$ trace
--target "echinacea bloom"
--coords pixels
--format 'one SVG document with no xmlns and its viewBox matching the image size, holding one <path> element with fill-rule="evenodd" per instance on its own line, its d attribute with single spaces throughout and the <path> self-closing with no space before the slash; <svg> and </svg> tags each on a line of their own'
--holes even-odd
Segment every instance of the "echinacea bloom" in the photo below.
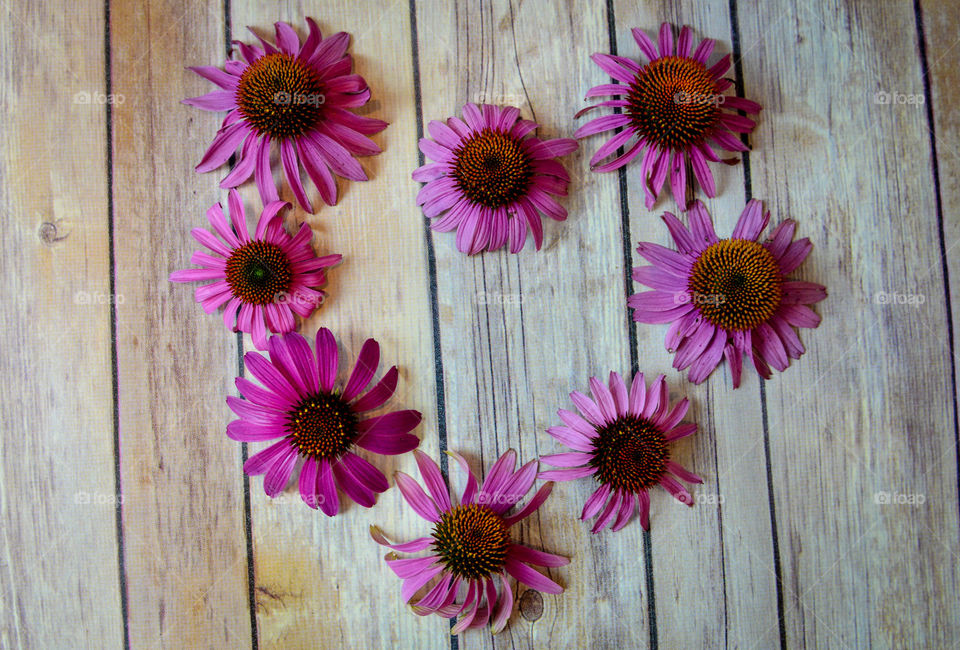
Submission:
<svg viewBox="0 0 960 650">
<path fill-rule="evenodd" d="M 542 471 L 539 478 L 564 481 L 592 476 L 600 485 L 584 504 L 581 521 L 599 514 L 591 530 L 595 534 L 612 522 L 614 532 L 623 528 L 638 509 L 642 527 L 649 530 L 650 489 L 659 484 L 681 502 L 693 506 L 693 498 L 677 479 L 700 484 L 703 480 L 671 459 L 668 444 L 696 432 L 697 424 L 681 424 L 690 404 L 685 398 L 671 408 L 664 375 L 659 375 L 648 390 L 642 373 L 635 374 L 629 393 L 622 377 L 617 372 L 610 372 L 609 387 L 591 376 L 590 386 L 593 399 L 578 391 L 569 394 L 581 415 L 564 409 L 557 410 L 565 425 L 548 428 L 547 433 L 574 451 L 540 457 L 542 462 L 562 469 Z"/>
<path fill-rule="evenodd" d="M 592 60 L 619 83 L 599 85 L 589 90 L 585 97 L 618 97 L 581 110 L 576 117 L 598 107 L 616 107 L 623 112 L 596 118 L 578 129 L 574 135 L 579 138 L 616 129 L 622 129 L 599 148 L 589 162 L 594 172 L 607 172 L 619 169 L 643 153 L 641 172 L 647 209 L 652 209 L 669 173 L 673 195 L 681 210 L 686 210 L 687 162 L 691 165 L 695 178 L 708 197 L 716 196 L 715 183 L 708 163 L 721 161 L 711 143 L 726 151 L 741 152 L 749 149 L 736 134 L 751 133 L 756 125 L 754 121 L 737 113 L 757 114 L 762 108 L 757 102 L 723 94 L 733 83 L 724 77 L 731 64 L 731 55 L 726 55 L 708 69 L 707 63 L 715 45 L 711 39 L 705 39 L 693 50 L 691 29 L 684 25 L 675 44 L 671 24 L 662 23 L 659 34 L 659 55 L 651 39 L 640 29 L 634 28 L 632 33 L 641 51 L 650 61 L 642 66 L 628 58 L 600 53 L 592 54 Z M 623 154 L 601 165 L 602 160 L 616 154 L 621 147 L 627 147 Z M 738 161 L 734 156 L 722 161 L 731 164 Z"/>
<path fill-rule="evenodd" d="M 451 632 L 456 635 L 467 629 L 481 627 L 490 622 L 494 633 L 502 631 L 513 609 L 513 594 L 508 575 L 534 589 L 551 594 L 563 593 L 562 587 L 529 566 L 558 567 L 570 563 L 567 558 L 537 550 L 513 541 L 509 529 L 538 509 L 550 494 L 553 483 L 544 484 L 526 505 L 511 515 L 507 514 L 529 491 L 537 475 L 537 461 L 530 461 L 515 472 L 516 452 L 509 450 L 498 459 L 480 486 L 463 456 L 448 451 L 467 475 L 467 482 L 458 504 L 454 502 L 437 464 L 420 451 L 414 452 L 428 495 L 413 478 L 401 472 L 396 473 L 396 483 L 405 499 L 416 513 L 433 524 L 432 534 L 406 543 L 392 544 L 375 525 L 371 527 L 371 536 L 380 544 L 405 553 L 430 550 L 425 557 L 400 559 L 394 552 L 386 556 L 387 564 L 403 582 L 401 596 L 406 603 L 425 587 L 426 593 L 411 607 L 419 615 L 435 614 L 447 618 L 461 616 Z"/>
<path fill-rule="evenodd" d="M 357 446 L 375 454 L 394 455 L 410 451 L 419 445 L 418 437 L 410 433 L 421 421 L 421 414 L 414 410 L 403 410 L 370 417 L 364 415 L 382 405 L 395 393 L 398 377 L 397 367 L 391 367 L 374 387 L 360 396 L 371 381 L 379 365 L 380 351 L 378 343 L 370 338 L 364 343 L 352 372 L 344 385 L 338 385 L 337 376 L 339 358 L 336 340 L 329 329 L 321 328 L 316 335 L 315 355 L 304 337 L 295 332 L 269 338 L 269 359 L 252 351 L 244 355 L 244 366 L 263 386 L 259 386 L 241 376 L 236 379 L 236 386 L 245 399 L 227 396 L 227 404 L 240 418 L 229 423 L 226 430 L 228 438 L 243 442 L 256 442 L 281 439 L 247 460 L 243 469 L 250 475 L 264 474 L 264 492 L 273 498 L 285 488 L 299 460 L 303 460 L 298 482 L 301 498 L 309 506 L 333 517 L 339 510 L 338 489 L 363 507 L 373 507 L 377 494 L 385 491 L 389 485 L 381 471 L 353 451 Z"/>
<path fill-rule="evenodd" d="M 351 36 L 343 31 L 324 39 L 314 20 L 306 18 L 310 33 L 303 43 L 290 24 L 275 22 L 276 46 L 255 34 L 263 47 L 236 42 L 243 60 L 227 60 L 223 70 L 212 66 L 189 68 L 222 89 L 182 102 L 209 111 L 229 111 L 211 145 L 196 168 L 198 172 L 209 172 L 223 165 L 239 147 L 240 152 L 231 171 L 220 183 L 223 188 L 237 187 L 253 175 L 264 203 L 277 201 L 279 196 L 270 165 L 271 142 L 277 142 L 284 176 L 299 204 L 309 212 L 313 211 L 300 178 L 301 164 L 327 205 L 336 204 L 337 188 L 333 174 L 355 181 L 368 180 L 365 172 L 353 156 L 378 154 L 381 149 L 366 136 L 380 132 L 387 126 L 386 122 L 357 115 L 348 110 L 365 105 L 372 94 L 362 76 L 351 73 L 352 59 L 346 52 Z"/>
<path fill-rule="evenodd" d="M 433 120 L 427 126 L 432 139 L 424 138 L 419 141 L 420 151 L 433 161 L 413 171 L 412 179 L 425 183 L 416 199 L 427 217 L 438 218 L 432 225 L 433 230 L 444 232 L 457 229 L 456 242 L 459 251 L 473 255 L 483 250 L 493 251 L 509 243 L 510 253 L 518 253 L 525 244 L 528 227 L 532 231 L 536 248 L 540 249 L 543 240 L 542 213 L 558 221 L 566 220 L 567 212 L 551 195 L 565 196 L 570 178 L 564 167 L 553 158 L 569 154 L 578 147 L 574 139 L 541 140 L 534 136 L 526 137 L 539 126 L 533 121 L 520 119 L 518 108 L 467 103 L 462 109 L 463 119 L 451 117 L 444 122 Z"/>
<path fill-rule="evenodd" d="M 253 238 L 249 236 L 243 204 L 237 190 L 231 190 L 228 199 L 231 226 L 226 220 L 220 203 L 213 205 L 207 212 L 208 220 L 220 239 L 208 230 L 196 228 L 191 231 L 192 236 L 211 252 L 194 252 L 191 262 L 202 268 L 176 271 L 168 277 L 172 282 L 215 281 L 196 289 L 196 300 L 208 314 L 225 304 L 223 319 L 228 328 L 250 333 L 257 349 L 266 349 L 266 330 L 282 334 L 295 328 L 294 312 L 305 319 L 322 303 L 325 293 L 318 288 L 326 282 L 325 270 L 341 262 L 342 256 L 338 254 L 317 257 L 311 246 L 312 231 L 307 223 L 302 224 L 296 235 L 291 237 L 284 229 L 280 212 L 289 203 L 278 201 L 267 204 L 260 217 Z"/>
<path fill-rule="evenodd" d="M 761 201 L 751 200 L 745 207 L 729 239 L 718 239 L 705 205 L 696 200 L 689 212 L 689 230 L 669 211 L 662 216 L 678 249 L 674 251 L 654 243 L 642 242 L 636 250 L 653 265 L 633 268 L 633 279 L 655 290 L 632 295 L 628 300 L 636 321 L 646 323 L 671 323 L 665 341 L 667 351 L 676 352 L 673 366 L 680 370 L 690 368 L 688 379 L 696 384 L 703 382 L 725 356 L 729 364 L 734 388 L 740 385 L 743 356 L 750 358 L 759 374 L 766 379 L 772 376 L 768 364 L 780 371 L 787 369 L 791 359 L 799 359 L 805 349 L 793 327 L 816 328 L 821 318 L 808 306 L 826 298 L 826 287 L 811 282 L 788 280 L 786 276 L 798 268 L 813 248 L 808 238 L 793 241 L 796 222 L 787 219 L 775 229 L 766 242 L 760 243 L 758 238 L 769 222 L 769 212 L 763 212 Z"/>
</svg>

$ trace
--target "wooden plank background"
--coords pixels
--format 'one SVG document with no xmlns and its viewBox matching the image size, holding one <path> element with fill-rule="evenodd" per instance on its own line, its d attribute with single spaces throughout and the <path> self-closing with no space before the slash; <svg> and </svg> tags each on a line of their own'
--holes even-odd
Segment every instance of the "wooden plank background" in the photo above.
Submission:
<svg viewBox="0 0 960 650">
<path fill-rule="evenodd" d="M 148 4 L 76 1 L 3 5 L 0 147 L 0 201 L 5 219 L 0 313 L 8 339 L 0 358 L 0 647 L 399 647 L 422 648 L 509 647 L 954 647 L 960 634 L 956 329 L 960 322 L 960 230 L 959 8 L 947 2 L 809 0 L 680 2 L 563 0 L 278 2 L 158 0 Z M 372 511 L 353 506 L 332 520 L 301 505 L 293 487 L 274 501 L 240 470 L 249 451 L 223 435 L 231 415 L 224 403 L 251 343 L 202 313 L 190 289 L 167 282 L 169 272 L 187 266 L 206 207 L 224 198 L 216 174 L 193 173 L 220 120 L 178 102 L 211 87 L 184 66 L 221 64 L 231 38 L 250 39 L 246 25 L 269 37 L 277 19 L 305 30 L 304 15 L 316 18 L 324 32 L 350 31 L 356 71 L 368 80 L 374 99 L 361 111 L 391 123 L 375 140 L 385 151 L 362 162 L 372 181 L 341 184 L 341 202 L 311 215 L 292 209 L 287 223 L 310 222 L 318 251 L 344 253 L 345 263 L 330 273 L 329 300 L 302 328 L 332 327 L 351 358 L 368 336 L 380 340 L 385 364 L 401 368 L 398 404 L 424 412 L 421 448 L 434 457 L 455 448 L 480 468 L 512 446 L 524 460 L 559 450 L 544 430 L 592 374 L 666 371 L 673 397 L 689 396 L 701 432 L 676 447 L 677 458 L 706 479 L 691 510 L 656 492 L 649 534 L 635 522 L 617 534 L 593 535 L 576 519 L 589 483 L 560 484 L 547 504 L 518 530 L 524 541 L 574 558 L 550 575 L 568 588 L 560 597 L 518 589 L 519 606 L 501 636 L 480 629 L 451 639 L 446 620 L 412 616 L 367 529 L 374 522 L 399 538 L 422 534 L 422 523 L 391 488 Z M 658 216 L 673 200 L 645 210 L 637 165 L 607 176 L 586 172 L 597 138 L 563 161 L 573 176 L 566 223 L 546 222 L 544 250 L 462 256 L 450 234 L 429 232 L 415 202 L 418 141 L 428 121 L 453 114 L 466 101 L 512 104 L 540 123 L 540 137 L 569 137 L 585 91 L 606 77 L 587 57 L 597 50 L 637 58 L 630 27 L 654 31 L 664 19 L 718 41 L 716 54 L 732 54 L 738 92 L 764 105 L 744 164 L 716 170 L 719 198 L 706 201 L 720 232 L 729 232 L 746 199 L 763 198 L 775 222 L 792 217 L 815 248 L 799 275 L 828 287 L 820 329 L 801 332 L 808 353 L 768 383 L 748 371 L 735 391 L 724 368 L 696 388 L 671 369 L 661 326 L 633 325 L 624 303 L 638 240 L 668 242 Z M 417 473 L 411 456 L 382 461 L 382 468 Z M 883 494 L 907 495 L 919 505 L 880 503 Z M 249 213 L 260 209 L 255 189 L 242 188 Z"/>
</svg>

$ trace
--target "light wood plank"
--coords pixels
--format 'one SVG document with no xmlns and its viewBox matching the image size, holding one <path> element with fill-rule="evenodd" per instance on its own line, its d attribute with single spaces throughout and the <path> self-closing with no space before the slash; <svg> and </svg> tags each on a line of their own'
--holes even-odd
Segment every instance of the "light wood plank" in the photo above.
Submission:
<svg viewBox="0 0 960 650">
<path fill-rule="evenodd" d="M 103 647 L 120 645 L 123 637 L 119 575 L 114 468 L 109 239 L 105 134 L 106 126 L 103 5 L 86 4 L 67 14 L 57 7 L 14 3 L 3 6 L 1 103 L 5 109 L 0 135 L 2 170 L 0 198 L 6 226 L 3 241 L 3 327 L 6 337 L 0 367 L 4 380 L 0 389 L 0 520 L 0 647 L 64 647 L 80 643 Z"/>
<path fill-rule="evenodd" d="M 538 253 L 531 240 L 517 257 L 503 251 L 468 258 L 456 250 L 453 234 L 435 233 L 441 325 L 450 447 L 464 453 L 478 469 L 487 469 L 500 454 L 513 446 L 523 461 L 562 450 L 543 430 L 557 423 L 556 409 L 571 408 L 568 395 L 573 389 L 585 390 L 590 375 L 605 377 L 612 368 L 629 374 L 620 224 L 615 177 L 584 174 L 589 156 L 582 150 L 562 160 L 573 177 L 569 198 L 561 200 L 572 216 L 560 224 L 544 218 L 545 244 Z M 572 116 L 581 106 L 582 94 L 598 80 L 597 70 L 586 54 L 607 49 L 605 6 L 593 2 L 568 2 L 550 6 L 508 2 L 483 3 L 417 3 L 425 122 L 455 114 L 466 101 L 518 105 L 524 116 L 540 122 L 539 137 L 570 137 L 574 129 Z M 560 596 L 540 595 L 518 586 L 517 598 L 543 599 L 542 614 L 531 621 L 515 611 L 509 628 L 494 639 L 486 629 L 461 635 L 459 647 L 581 647 L 644 646 L 647 639 L 644 576 L 638 525 L 620 535 L 591 536 L 588 525 L 575 519 L 592 488 L 589 481 L 559 484 L 547 504 L 519 530 L 523 542 L 572 557 L 572 564 L 549 573 L 568 589 Z"/>
<path fill-rule="evenodd" d="M 687 382 L 686 373 L 673 370 L 673 355 L 664 349 L 665 326 L 637 324 L 637 347 L 641 371 L 666 374 L 673 399 L 690 398 L 692 406 L 687 419 L 698 423 L 698 433 L 673 446 L 677 461 L 703 478 L 705 484 L 690 487 L 696 504 L 689 512 L 666 492 L 657 489 L 652 496 L 651 532 L 658 642 L 664 647 L 773 646 L 778 638 L 776 585 L 765 467 L 762 414 L 757 375 L 745 368 L 740 388 L 734 390 L 725 364 L 700 387 Z M 670 8 L 654 3 L 615 2 L 618 49 L 621 55 L 646 62 L 629 30 L 639 26 L 656 42 L 661 22 L 671 22 L 677 31 L 684 23 L 692 27 L 695 44 L 707 37 L 716 42 L 711 64 L 734 50 L 727 4 L 681 3 Z M 675 247 L 660 216 L 668 210 L 687 223 L 687 215 L 680 213 L 669 190 L 669 179 L 653 211 L 646 209 L 639 163 L 628 167 L 627 177 L 633 265 L 649 264 L 635 251 L 638 241 L 652 241 L 671 248 Z M 730 233 L 744 205 L 744 163 L 736 166 L 712 165 L 718 196 L 709 200 L 698 187 L 692 194 L 706 204 L 721 235 Z M 650 290 L 634 282 L 632 291 Z M 735 78 L 733 67 L 727 76 Z"/>
<path fill-rule="evenodd" d="M 117 315 L 124 512 L 131 644 L 137 647 L 249 646 L 251 630 L 247 591 L 247 561 L 239 448 L 223 433 L 230 416 L 223 398 L 232 391 L 237 362 L 237 341 L 216 315 L 207 316 L 194 300 L 194 286 L 168 283 L 169 272 L 190 267 L 189 257 L 199 246 L 190 236 L 191 227 L 209 227 L 204 212 L 220 198 L 215 175 L 197 175 L 193 169 L 219 125 L 216 117 L 179 103 L 181 99 L 208 92 L 211 85 L 184 68 L 188 65 L 209 65 L 223 59 L 224 25 L 221 7 L 171 1 L 143 7 L 117 3 L 111 15 L 111 53 L 115 91 L 126 98 L 114 110 L 114 185 L 117 252 L 117 290 L 125 297 Z"/>
<path fill-rule="evenodd" d="M 427 260 L 422 220 L 415 210 L 416 185 L 409 177 L 417 162 L 413 77 L 408 5 L 402 1 L 387 5 L 373 1 L 326 3 L 322 11 L 307 11 L 318 23 L 325 37 L 339 31 L 351 32 L 354 72 L 363 75 L 372 90 L 372 101 L 356 112 L 390 122 L 388 129 L 372 137 L 384 151 L 380 155 L 359 159 L 371 180 L 363 183 L 338 180 L 341 196 L 338 206 L 325 207 L 314 188 L 308 190 L 318 214 L 308 215 L 298 208 L 287 213 L 288 228 L 307 220 L 314 231 L 314 246 L 320 254 L 343 253 L 345 263 L 329 272 L 328 299 L 300 330 L 310 338 L 319 327 L 331 327 L 341 345 L 341 373 L 353 364 L 364 340 L 373 336 L 381 345 L 381 373 L 394 364 L 400 369 L 400 386 L 384 411 L 413 407 L 424 414 L 423 424 L 413 432 L 422 439 L 421 450 L 436 458 L 438 453 L 433 344 L 427 280 Z M 433 648 L 448 647 L 448 638 L 412 614 L 400 598 L 400 582 L 383 561 L 384 549 L 370 539 L 368 527 L 375 523 L 393 538 L 410 539 L 423 535 L 423 521 L 412 512 L 394 488 L 382 495 L 370 511 L 342 497 L 340 514 L 332 519 L 302 504 L 294 481 L 277 500 L 264 496 L 261 476 L 251 479 L 257 610 L 261 647 L 377 647 L 383 644 Z M 232 21 L 235 38 L 251 40 L 246 24 L 273 41 L 273 23 L 279 19 L 290 23 L 303 37 L 307 33 L 303 10 L 294 2 L 277 7 L 254 2 L 233 2 Z M 359 451 L 391 478 L 397 469 L 418 475 L 412 454 L 390 458 Z M 251 214 L 259 212 L 260 201 L 255 188 L 248 185 L 243 192 Z M 283 196 L 293 203 L 293 195 L 285 186 Z M 254 349 L 248 338 L 245 349 Z"/>
<path fill-rule="evenodd" d="M 818 306 L 824 325 L 803 337 L 809 351 L 796 366 L 767 384 L 770 440 L 789 645 L 944 647 L 954 644 L 958 625 L 957 476 L 948 355 L 937 342 L 946 320 L 926 117 L 923 106 L 875 103 L 875 92 L 923 93 L 914 14 L 910 3 L 874 3 L 867 9 L 847 3 L 778 2 L 740 14 L 743 43 L 757 43 L 743 63 L 747 94 L 769 106 L 756 141 L 765 163 L 753 165 L 753 193 L 767 199 L 775 216 L 797 218 L 801 235 L 811 237 L 816 249 L 797 275 L 827 285 L 831 297 Z M 877 504 L 877 493 L 922 495 L 922 505 Z M 925 296 L 924 304 L 880 304 L 881 295 Z"/>
</svg>

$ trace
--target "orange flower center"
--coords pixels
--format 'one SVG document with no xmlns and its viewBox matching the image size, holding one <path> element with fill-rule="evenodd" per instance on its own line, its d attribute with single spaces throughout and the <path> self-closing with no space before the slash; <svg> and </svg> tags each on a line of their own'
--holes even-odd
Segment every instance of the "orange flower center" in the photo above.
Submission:
<svg viewBox="0 0 960 650">
<path fill-rule="evenodd" d="M 347 404 L 337 394 L 322 392 L 302 400 L 287 416 L 288 438 L 302 456 L 318 459 L 335 460 L 348 450 L 357 437 L 357 419 Z"/>
<path fill-rule="evenodd" d="M 726 239 L 713 244 L 701 253 L 693 266 L 688 284 L 688 289 L 694 304 L 709 322 L 728 331 L 750 330 L 767 321 L 776 311 L 781 304 L 783 280 L 776 259 L 763 245 L 753 241 L 741 239 Z"/>
<path fill-rule="evenodd" d="M 709 71 L 703 64 L 691 58 L 671 56 L 654 60 L 642 68 L 630 85 L 628 113 L 637 129 L 643 137 L 664 149 L 680 150 L 694 144 L 701 144 L 714 128 L 718 121 L 723 97 L 718 91 Z"/>
<path fill-rule="evenodd" d="M 598 435 L 594 442 L 595 449 L 590 465 L 596 468 L 595 478 L 602 484 L 608 484 L 612 488 L 634 493 L 638 493 L 657 485 L 665 472 L 669 454 L 663 433 L 647 420 L 630 415 L 626 415 L 603 427 L 597 429 Z"/>
<path fill-rule="evenodd" d="M 507 205 L 526 193 L 532 173 L 529 162 L 518 141 L 508 134 L 486 128 L 462 144 L 455 152 L 456 160 L 453 174 L 464 194 L 475 203 L 494 208 Z"/>
<path fill-rule="evenodd" d="M 226 269 L 226 280 L 230 287 L 234 296 L 249 304 L 264 305 L 276 302 L 287 291 L 293 276 L 290 264 L 286 254 L 279 245 L 261 241 L 252 241 L 236 249 L 227 260 Z"/>
<path fill-rule="evenodd" d="M 305 63 L 290 55 L 278 52 L 260 57 L 247 67 L 242 74 L 236 92 L 236 100 L 240 111 L 261 135 L 268 135 L 273 138 L 287 138 L 300 136 L 315 127 L 322 117 L 324 98 L 324 87 L 315 71 Z"/>
<path fill-rule="evenodd" d="M 500 570 L 504 564 L 510 539 L 502 518 L 485 505 L 477 504 L 457 505 L 441 515 L 441 519 L 434 525 L 433 536 L 435 550 L 449 570 L 459 577 L 473 579 L 486 577 Z"/>
</svg>

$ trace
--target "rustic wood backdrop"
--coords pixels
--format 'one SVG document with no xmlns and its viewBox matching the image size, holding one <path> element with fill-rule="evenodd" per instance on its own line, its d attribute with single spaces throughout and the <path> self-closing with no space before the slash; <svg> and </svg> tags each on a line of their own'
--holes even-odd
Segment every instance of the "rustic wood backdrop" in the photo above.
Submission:
<svg viewBox="0 0 960 650">
<path fill-rule="evenodd" d="M 257 2 L 253 0 L 21 2 L 3 2 L 0 36 L 2 310 L 0 482 L 0 646 L 7 647 L 571 647 L 954 647 L 960 634 L 956 349 L 960 277 L 958 6 L 952 2 L 809 0 L 680 2 L 567 0 Z M 675 448 L 681 463 L 705 477 L 692 510 L 656 491 L 649 534 L 635 522 L 619 533 L 593 536 L 576 518 L 590 482 L 559 484 L 550 501 L 522 529 L 523 540 L 574 559 L 550 575 L 567 587 L 560 597 L 519 590 L 519 605 L 506 632 L 476 631 L 451 639 L 446 620 L 412 616 L 367 529 L 374 522 L 398 538 L 422 534 L 424 525 L 391 489 L 371 511 L 353 505 L 333 520 L 302 506 L 293 486 L 274 502 L 240 470 L 248 451 L 224 436 L 241 353 L 252 347 L 194 304 L 192 288 L 167 282 L 195 248 L 188 229 L 205 225 L 204 210 L 224 197 L 216 175 L 193 172 L 221 120 L 178 102 L 213 89 L 184 66 L 222 63 L 231 38 L 250 39 L 246 25 L 268 35 L 278 19 L 305 30 L 304 15 L 316 18 L 324 32 L 352 31 L 351 52 L 374 97 L 363 112 L 391 123 L 376 139 L 385 153 L 362 161 L 372 181 L 341 184 L 342 200 L 311 215 L 291 210 L 287 223 L 309 221 L 318 250 L 342 252 L 346 263 L 330 272 L 329 301 L 302 328 L 331 327 L 351 354 L 371 335 L 403 373 L 397 403 L 423 411 L 422 449 L 437 458 L 445 447 L 466 453 L 478 470 L 511 446 L 525 459 L 560 449 L 543 431 L 592 374 L 666 371 L 673 397 L 690 396 L 700 432 Z M 829 287 L 820 328 L 801 333 L 808 354 L 766 384 L 745 370 L 743 387 L 733 391 L 725 366 L 697 388 L 671 369 L 662 326 L 632 325 L 625 303 L 638 240 L 668 242 L 659 215 L 673 200 L 646 211 L 637 168 L 600 176 L 586 171 L 597 137 L 564 161 L 573 175 L 567 223 L 547 222 L 544 250 L 463 256 L 451 235 L 430 233 L 414 201 L 417 142 L 427 121 L 452 115 L 467 100 L 518 105 L 546 137 L 570 136 L 586 90 L 607 77 L 587 56 L 598 51 L 638 56 L 629 28 L 656 30 L 662 20 L 688 25 L 734 57 L 737 91 L 764 105 L 745 164 L 718 170 L 719 199 L 706 201 L 722 232 L 728 232 L 748 197 L 762 198 L 777 222 L 793 217 L 816 247 L 799 274 Z M 416 472 L 410 455 L 380 465 Z M 244 188 L 248 212 L 260 212 L 256 191 Z"/>
</svg>

